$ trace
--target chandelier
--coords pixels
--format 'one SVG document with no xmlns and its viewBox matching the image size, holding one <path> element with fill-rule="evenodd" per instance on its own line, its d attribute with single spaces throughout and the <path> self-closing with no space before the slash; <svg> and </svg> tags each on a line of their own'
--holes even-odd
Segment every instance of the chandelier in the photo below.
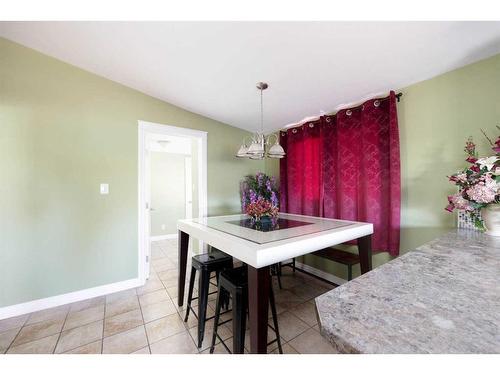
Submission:
<svg viewBox="0 0 500 375">
<path fill-rule="evenodd" d="M 266 137 L 264 134 L 263 111 L 263 90 L 268 89 L 268 84 L 264 82 L 259 82 L 256 86 L 259 91 L 260 89 L 261 117 L 261 131 L 255 133 L 250 137 L 243 140 L 242 144 L 235 157 L 243 158 L 247 158 L 255 160 L 261 160 L 266 157 L 273 158 L 283 158 L 285 155 L 285 151 L 279 143 L 279 138 L 276 134 L 272 134 Z M 246 144 L 249 139 L 249 145 Z"/>
</svg>

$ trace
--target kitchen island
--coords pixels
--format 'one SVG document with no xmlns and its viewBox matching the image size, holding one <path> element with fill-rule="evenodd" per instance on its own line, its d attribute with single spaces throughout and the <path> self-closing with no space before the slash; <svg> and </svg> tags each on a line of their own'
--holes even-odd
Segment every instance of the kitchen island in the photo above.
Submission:
<svg viewBox="0 0 500 375">
<path fill-rule="evenodd" d="M 476 231 L 459 229 L 442 236 L 343 285 L 316 298 L 316 307 L 321 333 L 342 353 L 500 353 L 500 238 L 491 237 Z"/>
</svg>

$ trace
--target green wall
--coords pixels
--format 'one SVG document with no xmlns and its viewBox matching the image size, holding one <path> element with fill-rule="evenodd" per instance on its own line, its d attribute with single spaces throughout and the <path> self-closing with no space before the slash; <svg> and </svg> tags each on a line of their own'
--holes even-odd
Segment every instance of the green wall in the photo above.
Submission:
<svg viewBox="0 0 500 375">
<path fill-rule="evenodd" d="M 246 132 L 189 112 L 4 39 L 0 38 L 0 286 L 0 307 L 129 279 L 137 277 L 137 148 L 138 120 L 142 120 L 208 131 L 208 214 L 213 215 L 239 212 L 239 182 L 243 176 L 264 168 L 264 162 L 246 161 L 231 157 Z M 99 183 L 110 183 L 110 195 L 99 195 Z"/>
<path fill-rule="evenodd" d="M 485 156 L 491 151 L 480 130 L 482 128 L 494 139 L 498 133 L 495 126 L 500 124 L 500 54 L 491 58 L 481 61 L 399 90 L 404 94 L 398 106 L 398 112 L 400 135 L 402 183 L 401 253 L 407 252 L 447 231 L 455 225 L 456 216 L 443 210 L 447 203 L 446 197 L 455 190 L 445 177 L 466 166 L 463 149 L 467 137 L 473 136 L 481 154 Z M 346 278 L 346 268 L 308 255 L 305 263 Z M 266 161 L 266 172 L 275 175 L 279 175 L 278 161 Z M 374 256 L 374 267 L 391 259 L 387 253 L 379 253 Z M 360 274 L 358 268 L 354 274 Z"/>
</svg>

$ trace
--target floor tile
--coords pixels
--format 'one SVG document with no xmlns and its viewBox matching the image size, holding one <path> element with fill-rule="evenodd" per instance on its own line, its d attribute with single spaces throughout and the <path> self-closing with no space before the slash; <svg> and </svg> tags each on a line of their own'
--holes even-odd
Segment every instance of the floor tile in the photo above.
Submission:
<svg viewBox="0 0 500 375">
<path fill-rule="evenodd" d="M 308 282 L 310 283 L 305 283 L 296 285 L 290 289 L 291 292 L 302 299 L 303 301 L 311 299 L 323 294 L 330 290 L 330 289 L 319 285 L 313 282 Z M 333 285 L 332 288 L 333 290 Z"/>
<path fill-rule="evenodd" d="M 93 342 L 74 349 L 64 353 L 65 354 L 101 354 L 102 348 L 102 340 L 98 340 L 98 341 Z"/>
<path fill-rule="evenodd" d="M 66 330 L 74 328 L 85 325 L 89 323 L 95 322 L 104 319 L 104 305 L 100 305 L 86 309 L 69 313 L 66 319 L 63 330 Z"/>
<path fill-rule="evenodd" d="M 140 295 L 152 292 L 157 290 L 164 289 L 164 286 L 160 279 L 153 278 L 148 280 L 144 286 L 136 288 L 137 294 L 138 295 Z"/>
<path fill-rule="evenodd" d="M 108 304 L 116 301 L 122 299 L 128 298 L 132 296 L 136 296 L 137 295 L 136 290 L 137 289 L 133 288 L 131 289 L 130 289 L 106 295 L 106 303 Z"/>
<path fill-rule="evenodd" d="M 204 338 L 203 336 L 202 347 L 198 350 L 202 351 L 210 347 L 212 342 L 213 334 L 213 325 L 205 326 Z M 218 335 L 224 340 L 228 339 L 232 337 L 232 332 L 224 326 L 220 326 L 218 329 Z M 198 328 L 194 327 L 189 330 L 189 332 L 192 338 L 196 345 L 198 341 Z M 218 338 L 216 342 L 217 345 L 220 341 Z"/>
<path fill-rule="evenodd" d="M 151 353 L 154 354 L 192 354 L 199 353 L 191 337 L 188 333 L 184 331 L 175 335 L 154 343 L 150 345 Z"/>
<path fill-rule="evenodd" d="M 104 338 L 121 332 L 127 331 L 140 325 L 144 324 L 141 311 L 140 309 L 136 309 L 128 312 L 110 317 L 105 319 L 104 324 Z"/>
<path fill-rule="evenodd" d="M 126 297 L 115 300 L 106 304 L 106 308 L 105 315 L 106 317 L 110 317 L 140 308 L 138 298 L 135 294 L 130 296 Z"/>
<path fill-rule="evenodd" d="M 0 332 L 2 332 L 23 326 L 29 317 L 29 313 L 24 315 L 18 316 L 1 320 L 0 321 Z"/>
<path fill-rule="evenodd" d="M 283 354 L 299 354 L 295 349 L 288 344 L 283 344 L 282 347 Z M 280 354 L 278 349 L 276 349 L 270 354 Z"/>
<path fill-rule="evenodd" d="M 337 353 L 334 347 L 314 329 L 310 328 L 310 329 L 300 335 L 289 342 L 290 345 L 301 354 L 333 354 Z"/>
<path fill-rule="evenodd" d="M 169 316 L 159 319 L 146 324 L 146 329 L 148 338 L 150 344 L 165 338 L 176 334 L 186 330 L 182 320 L 177 313 Z"/>
<path fill-rule="evenodd" d="M 76 312 L 84 310 L 105 304 L 106 298 L 105 296 L 99 296 L 101 297 L 97 297 L 73 303 L 70 307 L 70 312 Z"/>
<path fill-rule="evenodd" d="M 150 304 L 157 303 L 163 301 L 170 300 L 170 298 L 164 288 L 160 290 L 145 294 L 139 296 L 139 299 L 141 306 L 145 306 Z"/>
<path fill-rule="evenodd" d="M 145 347 L 136 351 L 131 353 L 132 354 L 151 354 L 150 351 L 149 346 Z"/>
<path fill-rule="evenodd" d="M 169 300 L 164 301 L 144 306 L 141 307 L 144 320 L 146 323 L 166 316 L 178 313 L 172 301 Z"/>
<path fill-rule="evenodd" d="M 63 320 L 65 319 L 70 307 L 69 305 L 63 305 L 65 306 L 60 306 L 35 312 L 31 314 L 29 318 L 25 324 L 28 325 L 50 320 Z"/>
<path fill-rule="evenodd" d="M 51 336 L 57 333 L 58 334 L 61 332 L 64 320 L 60 320 L 50 321 L 46 321 L 38 323 L 33 324 L 28 326 L 24 326 L 19 333 L 16 338 L 12 345 L 16 346 L 33 341 L 46 337 Z"/>
<path fill-rule="evenodd" d="M 314 304 L 313 304 L 309 302 L 305 302 L 305 303 L 299 305 L 290 310 L 290 312 L 294 315 L 299 318 L 311 327 L 317 324 L 316 312 Z"/>
<path fill-rule="evenodd" d="M 58 353 L 62 353 L 82 346 L 93 342 L 98 340 L 102 338 L 103 330 L 103 320 L 96 322 L 92 323 L 72 329 L 68 330 L 62 332 L 57 345 L 55 352 Z"/>
<path fill-rule="evenodd" d="M 4 353 L 9 347 L 18 333 L 20 331 L 21 327 L 17 327 L 0 333 L 0 354 Z"/>
<path fill-rule="evenodd" d="M 10 354 L 49 354 L 53 353 L 55 347 L 59 336 L 59 334 L 55 334 L 47 337 L 26 343 L 16 346 L 12 346 L 7 353 Z"/>
<path fill-rule="evenodd" d="M 104 338 L 103 343 L 103 354 L 126 354 L 131 353 L 140 349 L 148 345 L 148 343 L 144 326 L 140 326 L 127 331 L 123 332 L 119 334 Z"/>
<path fill-rule="evenodd" d="M 307 324 L 289 312 L 285 312 L 278 315 L 278 325 L 281 338 L 282 336 L 286 342 L 294 338 L 305 331 L 310 328 Z M 272 320 L 269 321 L 272 323 Z"/>
</svg>

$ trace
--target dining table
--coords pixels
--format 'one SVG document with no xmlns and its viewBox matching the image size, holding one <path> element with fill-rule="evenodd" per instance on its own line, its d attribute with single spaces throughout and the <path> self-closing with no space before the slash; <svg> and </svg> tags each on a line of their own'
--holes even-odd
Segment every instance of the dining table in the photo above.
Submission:
<svg viewBox="0 0 500 375">
<path fill-rule="evenodd" d="M 178 305 L 183 307 L 184 299 L 188 251 L 190 238 L 196 239 L 237 259 L 248 266 L 248 303 L 250 338 L 250 353 L 262 354 L 267 352 L 267 346 L 269 295 L 271 279 L 270 266 L 282 262 L 326 248 L 355 240 L 358 246 L 361 273 L 364 274 L 372 269 L 372 260 L 371 237 L 373 233 L 373 224 L 367 223 L 285 213 L 280 214 L 270 222 L 258 222 L 246 215 L 231 215 L 186 219 L 177 221 L 178 238 Z"/>
</svg>

